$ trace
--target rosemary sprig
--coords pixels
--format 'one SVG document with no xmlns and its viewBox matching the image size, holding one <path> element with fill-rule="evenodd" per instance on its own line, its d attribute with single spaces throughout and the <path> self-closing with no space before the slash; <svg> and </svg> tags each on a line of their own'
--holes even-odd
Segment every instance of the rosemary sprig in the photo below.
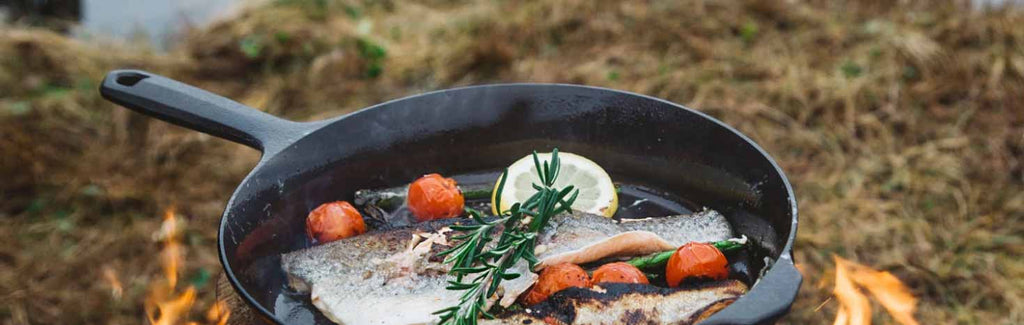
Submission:
<svg viewBox="0 0 1024 325">
<path fill-rule="evenodd" d="M 486 221 L 478 211 L 468 209 L 473 224 L 452 226 L 452 230 L 464 232 L 451 238 L 460 242 L 452 248 L 438 254 L 445 257 L 444 263 L 453 265 L 448 274 L 455 276 L 455 280 L 449 280 L 447 289 L 464 291 L 458 305 L 436 311 L 442 325 L 476 325 L 479 317 L 493 318 L 485 309 L 486 299 L 494 294 L 502 281 L 516 278 L 521 275 L 507 271 L 521 259 L 528 261 L 531 269 L 536 266 L 537 260 L 534 251 L 536 237 L 553 215 L 569 211 L 578 194 L 572 184 L 561 189 L 553 187 L 560 169 L 557 147 L 552 153 L 551 161 L 541 162 L 535 150 L 533 157 L 541 184 L 534 183 L 532 187 L 538 191 L 524 202 L 514 204 L 507 210 L 503 211 L 499 199 L 495 201 L 497 211 L 502 211 L 496 220 Z M 499 180 L 495 195 L 500 199 L 508 174 L 507 168 Z M 499 225 L 504 227 L 493 249 L 484 250 L 494 239 L 493 233 Z"/>
</svg>

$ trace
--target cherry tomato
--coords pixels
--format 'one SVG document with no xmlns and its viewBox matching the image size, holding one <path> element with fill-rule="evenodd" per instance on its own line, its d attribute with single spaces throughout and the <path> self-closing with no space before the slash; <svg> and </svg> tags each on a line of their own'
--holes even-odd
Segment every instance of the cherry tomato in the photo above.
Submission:
<svg viewBox="0 0 1024 325">
<path fill-rule="evenodd" d="M 464 204 L 464 197 L 453 179 L 449 178 L 445 178 L 440 175 L 435 173 L 426 175 L 413 182 L 409 187 L 407 195 L 407 204 L 409 209 L 418 221 L 424 221 L 454 217 L 459 215 L 463 212 Z"/>
<path fill-rule="evenodd" d="M 569 263 L 562 263 L 556 265 L 550 266 L 542 270 L 537 281 L 522 298 L 522 301 L 525 305 L 530 306 L 547 300 L 550 295 L 567 288 L 574 287 L 580 287 L 587 288 L 591 286 L 591 282 L 587 272 L 577 265 Z"/>
<path fill-rule="evenodd" d="M 594 271 L 592 281 L 594 284 L 607 282 L 608 283 L 630 283 L 649 284 L 649 281 L 644 273 L 634 266 L 624 262 L 615 262 L 613 263 L 605 264 Z"/>
<path fill-rule="evenodd" d="M 706 278 L 716 280 L 720 280 L 725 279 L 728 275 L 728 262 L 724 255 L 716 248 L 710 244 L 692 242 L 682 246 L 670 257 L 666 266 L 666 276 L 667 284 L 672 287 L 676 287 L 685 280 L 693 278 Z"/>
<path fill-rule="evenodd" d="M 366 226 L 362 216 L 348 201 L 335 201 L 337 202 L 324 203 L 309 213 L 306 222 L 306 230 L 308 235 L 320 243 L 325 243 L 358 235 L 366 232 Z"/>
</svg>

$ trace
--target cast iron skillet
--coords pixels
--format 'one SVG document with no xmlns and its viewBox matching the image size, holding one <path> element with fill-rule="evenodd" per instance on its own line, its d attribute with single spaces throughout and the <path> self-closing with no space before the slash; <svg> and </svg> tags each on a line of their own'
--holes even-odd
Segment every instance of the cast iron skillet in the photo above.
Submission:
<svg viewBox="0 0 1024 325">
<path fill-rule="evenodd" d="M 262 159 L 231 196 L 220 225 L 218 245 L 226 276 L 240 296 L 270 322 L 285 324 L 330 324 L 301 295 L 291 294 L 282 286 L 286 279 L 278 264 L 280 254 L 311 246 L 303 230 L 306 213 L 323 202 L 352 199 L 354 190 L 398 185 L 430 172 L 453 174 L 498 169 L 534 150 L 545 151 L 556 148 L 590 157 L 614 175 L 673 193 L 695 204 L 722 211 L 737 231 L 750 237 L 773 263 L 750 292 L 702 324 L 742 324 L 771 323 L 787 312 L 803 279 L 793 265 L 791 250 L 797 228 L 797 207 L 792 189 L 783 172 L 759 146 L 734 129 L 702 113 L 663 100 L 626 92 L 585 86 L 552 84 L 507 84 L 448 89 L 395 100 L 329 120 L 302 123 L 280 119 L 206 91 L 144 71 L 122 70 L 109 72 L 99 90 L 106 99 L 143 114 L 262 150 Z"/>
</svg>

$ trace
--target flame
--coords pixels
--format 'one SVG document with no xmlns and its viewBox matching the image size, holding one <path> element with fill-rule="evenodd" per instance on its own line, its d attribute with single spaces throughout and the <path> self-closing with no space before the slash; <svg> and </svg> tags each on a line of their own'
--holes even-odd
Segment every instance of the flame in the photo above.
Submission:
<svg viewBox="0 0 1024 325">
<path fill-rule="evenodd" d="M 206 316 L 208 321 L 214 324 L 219 325 L 225 325 L 228 320 L 230 315 L 230 311 L 228 310 L 224 301 L 220 300 L 213 304 L 207 312 Z"/>
<path fill-rule="evenodd" d="M 866 289 L 888 312 L 899 323 L 905 325 L 919 325 L 913 316 L 916 305 L 916 299 L 905 285 L 896 277 L 888 272 L 878 271 L 864 265 L 849 261 L 838 256 L 833 255 L 836 266 L 836 282 L 833 292 L 840 305 L 833 325 L 866 325 L 871 324 L 871 306 L 866 295 L 858 287 Z"/>
<path fill-rule="evenodd" d="M 179 296 L 165 300 L 152 302 L 152 306 L 147 302 L 146 315 L 152 325 L 169 325 L 178 324 L 179 320 L 187 315 L 195 299 L 195 288 L 189 287 Z"/>
<path fill-rule="evenodd" d="M 184 267 L 184 249 L 180 242 L 181 230 L 175 217 L 174 208 L 166 210 L 160 230 L 154 236 L 161 241 L 163 247 L 160 253 L 159 258 L 164 274 L 164 281 L 156 281 L 150 285 L 150 292 L 144 303 L 145 312 L 150 324 L 155 325 L 176 325 L 188 320 L 188 315 L 196 298 L 196 289 L 192 286 L 187 286 L 182 293 L 177 293 L 178 275 L 179 269 Z M 212 324 L 223 325 L 227 323 L 229 312 L 222 301 L 217 301 L 206 313 L 206 318 Z M 188 325 L 199 324 L 195 322 L 184 322 Z M 112 279 L 117 280 L 111 271 Z"/>
<path fill-rule="evenodd" d="M 180 231 L 179 231 L 173 208 L 169 208 L 165 213 L 161 228 L 157 235 L 162 241 L 164 246 L 160 255 L 160 259 L 164 269 L 165 276 L 168 282 L 168 286 L 173 289 L 177 285 L 178 269 L 182 262 L 183 254 L 180 243 Z"/>
</svg>

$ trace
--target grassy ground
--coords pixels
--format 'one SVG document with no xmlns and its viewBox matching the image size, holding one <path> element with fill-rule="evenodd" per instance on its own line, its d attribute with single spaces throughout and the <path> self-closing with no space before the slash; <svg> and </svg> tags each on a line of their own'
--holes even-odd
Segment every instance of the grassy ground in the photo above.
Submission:
<svg viewBox="0 0 1024 325">
<path fill-rule="evenodd" d="M 567 82 L 618 88 L 660 97 L 702 110 L 741 129 L 774 155 L 794 182 L 801 208 L 801 224 L 795 257 L 808 277 L 786 324 L 828 324 L 837 307 L 831 295 L 831 253 L 896 273 L 920 299 L 918 318 L 923 324 L 1024 324 L 1024 171 L 1024 14 L 1020 11 L 973 11 L 960 2 L 814 1 L 760 2 L 651 1 L 469 2 L 436 0 L 364 2 L 280 0 L 190 34 L 174 52 L 158 55 L 133 46 L 76 42 L 46 31 L 4 27 L 0 32 L 0 254 L 0 321 L 4 324 L 102 323 L 135 324 L 144 320 L 141 305 L 147 283 L 159 275 L 154 238 L 162 209 L 174 204 L 187 221 L 188 266 L 183 277 L 199 287 L 201 307 L 213 302 L 212 276 L 220 271 L 215 254 L 215 227 L 227 196 L 258 158 L 250 149 L 134 115 L 100 99 L 95 89 L 107 68 L 142 67 L 191 82 L 272 113 L 302 121 L 337 115 L 387 99 L 452 86 L 502 81 Z M 126 287 L 122 297 L 115 297 L 102 278 L 105 267 L 117 274 Z M 876 306 L 875 321 L 891 322 Z"/>
</svg>

